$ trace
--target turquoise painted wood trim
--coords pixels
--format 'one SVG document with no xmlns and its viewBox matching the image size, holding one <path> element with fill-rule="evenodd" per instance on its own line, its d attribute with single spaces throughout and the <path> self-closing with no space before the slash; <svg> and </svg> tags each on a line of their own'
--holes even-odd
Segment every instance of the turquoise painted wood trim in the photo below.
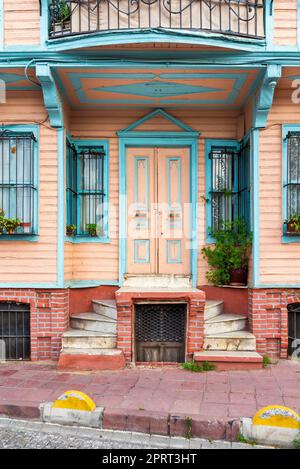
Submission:
<svg viewBox="0 0 300 469">
<path fill-rule="evenodd" d="M 205 197 L 206 201 L 204 202 L 206 205 L 206 244 L 213 244 L 215 241 L 214 237 L 210 234 L 212 215 L 211 193 L 212 191 L 212 162 L 209 157 L 212 147 L 231 147 L 238 151 L 241 145 L 235 140 L 213 139 L 205 139 L 205 182 L 206 190 Z"/>
<path fill-rule="evenodd" d="M 106 237 L 102 237 L 80 236 L 69 237 L 71 236 L 65 236 L 65 242 L 76 244 L 87 243 L 98 243 L 107 244 L 111 243 L 111 239 Z"/>
<path fill-rule="evenodd" d="M 65 288 L 75 289 L 76 288 L 88 288 L 102 286 L 118 286 L 119 284 L 117 280 L 107 280 L 103 279 L 105 280 L 91 280 L 77 281 L 73 281 L 65 282 Z"/>
<path fill-rule="evenodd" d="M 181 240 L 167 240 L 167 263 L 170 264 L 181 264 L 182 262 L 181 243 L 182 243 Z M 170 252 L 171 245 L 177 245 L 178 247 L 178 257 L 175 259 L 171 257 Z"/>
<path fill-rule="evenodd" d="M 287 227 L 284 223 L 287 217 L 287 183 L 288 161 L 287 136 L 289 132 L 300 132 L 300 124 L 286 124 L 282 126 L 282 227 L 283 225 L 282 232 L 282 243 L 295 243 L 300 242 L 300 236 L 295 235 L 291 236 L 287 235 Z"/>
<path fill-rule="evenodd" d="M 32 289 L 36 288 L 41 289 L 54 289 L 61 288 L 55 283 L 50 283 L 44 282 L 46 283 L 22 282 L 18 283 L 14 282 L 1 282 L 0 284 L 0 288 L 21 288 Z"/>
<path fill-rule="evenodd" d="M 0 50 L 3 50 L 4 48 L 4 0 L 0 0 Z"/>
<path fill-rule="evenodd" d="M 134 201 L 136 210 L 148 210 L 149 206 L 149 158 L 147 157 L 135 157 L 134 160 Z M 144 161 L 146 165 L 146 177 L 145 196 L 146 204 L 143 206 L 138 204 L 138 183 L 139 185 L 138 176 L 138 162 L 141 162 L 139 161 Z"/>
<path fill-rule="evenodd" d="M 167 188 L 168 204 L 171 205 L 171 187 L 170 170 L 170 166 L 171 162 L 177 161 L 178 163 L 178 179 L 177 183 L 178 191 L 178 198 L 177 203 L 181 205 L 182 197 L 181 177 L 182 171 L 182 162 L 181 158 L 172 157 L 168 157 L 167 160 Z"/>
<path fill-rule="evenodd" d="M 35 213 L 34 222 L 34 231 L 35 235 L 19 235 L 15 237 L 14 236 L 4 235 L 0 235 L 0 241 L 21 241 L 21 237 L 25 241 L 38 241 L 39 225 L 39 125 L 29 124 L 17 124 L 13 125 L 4 125 L 2 128 L 13 132 L 24 133 L 32 132 L 36 140 L 34 143 L 34 177 L 33 184 L 36 189 L 34 193 L 34 215 Z"/>
<path fill-rule="evenodd" d="M 147 137 L 153 135 L 155 136 L 160 135 L 166 135 L 168 138 L 168 135 L 178 136 L 178 132 L 143 132 L 131 133 L 142 124 L 154 118 L 154 117 L 161 116 L 175 125 L 182 129 L 183 133 L 193 134 L 199 135 L 199 132 L 197 132 L 193 129 L 176 118 L 164 110 L 159 108 L 152 111 L 136 121 L 124 129 L 118 132 L 118 136 L 129 136 L 133 137 L 138 136 L 145 136 Z"/>
<path fill-rule="evenodd" d="M 47 49 L 48 31 L 49 12 L 48 7 L 49 0 L 40 0 L 40 45 L 41 49 Z"/>
<path fill-rule="evenodd" d="M 134 263 L 139 264 L 149 264 L 150 260 L 150 241 L 148 240 L 137 239 L 135 240 L 134 241 Z M 146 246 L 146 254 L 144 258 L 141 258 L 138 253 L 139 247 L 142 243 L 143 244 Z"/>
<path fill-rule="evenodd" d="M 190 147 L 190 198 L 192 207 L 191 226 L 191 267 L 192 283 L 193 287 L 197 287 L 198 263 L 198 209 L 197 205 L 198 189 L 198 139 L 194 136 L 195 132 L 192 130 L 192 137 L 188 138 L 176 138 L 168 139 L 152 135 L 147 138 L 126 138 L 122 136 L 119 140 L 119 185 L 120 189 L 119 212 L 119 284 L 122 286 L 127 267 L 127 193 L 126 158 L 126 149 L 129 147 Z"/>
<path fill-rule="evenodd" d="M 57 158 L 58 187 L 57 229 L 57 283 L 58 287 L 64 287 L 64 248 L 65 226 L 65 158 L 66 138 L 65 129 L 62 127 L 57 130 L 57 143 L 58 147 Z"/>
<path fill-rule="evenodd" d="M 269 50 L 273 50 L 274 48 L 274 0 L 266 0 L 265 22 L 266 40 L 266 49 Z"/>
<path fill-rule="evenodd" d="M 251 143 L 252 179 L 252 229 L 253 233 L 252 252 L 252 258 L 253 286 L 256 287 L 260 282 L 260 217 L 259 192 L 260 188 L 259 171 L 259 129 L 253 129 L 251 136 Z"/>
<path fill-rule="evenodd" d="M 56 86 L 55 80 L 52 73 L 49 63 L 36 63 L 36 74 L 37 78 L 41 84 L 45 106 L 49 115 L 50 122 L 50 126 L 58 128 L 63 126 L 63 105 Z"/>
<path fill-rule="evenodd" d="M 300 283 L 296 283 L 286 284 L 287 283 L 281 284 L 276 284 L 272 283 L 272 284 L 261 283 L 252 288 L 259 289 L 277 289 L 281 288 L 292 289 L 300 289 Z"/>
<path fill-rule="evenodd" d="M 99 139 L 95 140 L 85 139 L 79 139 L 73 140 L 69 138 L 69 139 L 77 148 L 80 152 L 80 147 L 90 146 L 93 147 L 103 147 L 105 152 L 104 159 L 104 202 L 103 225 L 104 237 L 95 238 L 86 236 L 87 237 L 74 237 L 72 242 L 79 243 L 93 242 L 108 243 L 110 242 L 109 233 L 109 194 L 110 186 L 109 182 L 110 168 L 109 143 L 108 139 Z M 81 198 L 77 196 L 77 219 L 80 220 L 81 218 Z M 80 164 L 76 167 L 78 168 L 77 181 L 78 183 L 77 192 L 81 191 L 80 190 L 81 173 Z"/>
<path fill-rule="evenodd" d="M 276 86 L 281 76 L 282 70 L 281 66 L 277 64 L 270 64 L 272 65 L 267 65 L 260 89 L 254 104 L 253 127 L 256 128 L 262 128 L 266 127 L 267 123 L 268 115 L 273 103 L 274 94 Z"/>
<path fill-rule="evenodd" d="M 86 35 L 82 35 L 57 39 L 52 39 L 47 41 L 48 50 L 60 51 L 73 50 L 79 48 L 86 48 L 98 46 L 141 43 L 173 43 L 192 44 L 224 47 L 230 49 L 236 49 L 244 51 L 254 51 L 266 48 L 266 39 L 255 39 L 222 35 L 222 34 L 207 33 L 200 31 L 192 32 L 194 31 L 178 30 L 169 31 L 158 28 L 153 28 L 147 31 L 134 30 L 130 31 L 110 31 L 97 33 Z"/>
</svg>

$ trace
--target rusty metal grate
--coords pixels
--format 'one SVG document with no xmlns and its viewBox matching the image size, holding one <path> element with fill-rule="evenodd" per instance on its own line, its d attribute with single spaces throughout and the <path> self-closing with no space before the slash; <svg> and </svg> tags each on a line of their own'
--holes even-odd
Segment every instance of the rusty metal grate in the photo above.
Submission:
<svg viewBox="0 0 300 469">
<path fill-rule="evenodd" d="M 6 302 L 4 303 L 0 303 L 0 339 L 5 343 L 5 356 L 0 358 L 8 360 L 26 360 L 30 359 L 30 305 L 10 302 Z"/>
<path fill-rule="evenodd" d="M 184 357 L 186 322 L 186 304 L 181 303 L 177 304 L 173 303 L 163 304 L 137 304 L 135 307 L 135 335 L 136 343 L 137 361 L 150 361 L 173 362 L 183 361 Z"/>
</svg>

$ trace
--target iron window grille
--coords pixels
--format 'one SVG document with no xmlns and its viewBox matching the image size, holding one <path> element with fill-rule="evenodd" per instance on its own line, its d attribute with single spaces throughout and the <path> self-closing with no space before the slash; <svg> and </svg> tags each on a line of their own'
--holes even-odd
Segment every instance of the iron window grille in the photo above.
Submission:
<svg viewBox="0 0 300 469">
<path fill-rule="evenodd" d="M 31 235 L 36 234 L 35 224 L 36 220 L 35 200 L 37 191 L 35 168 L 35 152 L 36 138 L 32 132 L 27 133 L 23 132 L 18 133 L 7 130 L 3 130 L 0 134 L 0 208 L 5 219 L 10 219 L 19 220 L 21 224 L 13 233 L 8 233 L 15 236 L 27 234 Z"/>
<path fill-rule="evenodd" d="M 103 146 L 76 146 L 68 141 L 67 146 L 67 225 L 75 225 L 77 236 L 96 236 L 102 238 L 105 234 L 105 203 L 106 191 L 104 177 L 104 169 L 106 152 Z"/>
<path fill-rule="evenodd" d="M 222 228 L 223 223 L 232 222 L 238 219 L 243 219 L 247 224 L 250 230 L 250 144 L 248 143 L 239 150 L 234 147 L 223 147 L 213 146 L 209 155 L 211 162 L 211 191 L 209 195 L 211 203 L 211 222 L 210 229 L 212 233 Z"/>
<path fill-rule="evenodd" d="M 0 305 L 0 355 L 1 353 L 0 359 L 11 360 L 26 360 L 30 359 L 30 305 L 10 302 L 2 302 Z"/>
<path fill-rule="evenodd" d="M 155 28 L 160 28 L 168 30 L 188 30 L 209 32 L 249 38 L 265 39 L 265 0 L 130 0 L 49 0 L 49 39 L 108 31 L 147 30 Z"/>
<path fill-rule="evenodd" d="M 286 191 L 286 216 L 288 220 L 295 215 L 300 214 L 300 132 L 289 132 L 287 135 L 287 160 L 286 183 L 284 187 Z"/>
</svg>

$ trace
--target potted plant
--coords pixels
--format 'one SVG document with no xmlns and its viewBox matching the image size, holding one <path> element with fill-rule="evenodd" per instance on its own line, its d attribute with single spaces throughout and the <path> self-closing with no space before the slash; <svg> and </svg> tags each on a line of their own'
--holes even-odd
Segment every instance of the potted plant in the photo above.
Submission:
<svg viewBox="0 0 300 469">
<path fill-rule="evenodd" d="M 77 227 L 75 226 L 77 225 L 72 224 L 71 225 L 67 225 L 66 228 L 66 232 L 67 236 L 74 236 L 76 232 Z"/>
<path fill-rule="evenodd" d="M 286 219 L 284 223 L 287 225 L 287 233 L 300 233 L 300 214 L 295 214 Z"/>
<path fill-rule="evenodd" d="M 31 222 L 21 222 L 20 225 L 21 228 L 23 228 L 23 232 L 25 233 L 29 233 L 31 228 Z"/>
<path fill-rule="evenodd" d="M 50 8 L 51 12 L 51 22 L 54 34 L 63 31 L 61 30 L 66 30 L 70 29 L 70 25 L 71 11 L 70 4 L 63 0 L 53 0 Z"/>
<path fill-rule="evenodd" d="M 6 232 L 11 235 L 15 233 L 18 227 L 20 227 L 21 223 L 19 219 L 8 218 L 4 220 L 4 224 Z"/>
<path fill-rule="evenodd" d="M 94 223 L 89 223 L 91 224 L 86 224 L 86 229 L 88 233 L 91 237 L 96 237 L 97 235 L 97 225 Z"/>
<path fill-rule="evenodd" d="M 248 232 L 246 223 L 242 220 L 238 220 L 234 222 L 229 222 L 221 224 L 221 228 L 211 234 L 215 239 L 215 243 L 213 247 L 206 247 L 202 249 L 202 253 L 206 258 L 209 265 L 212 269 L 206 273 L 207 280 L 215 285 L 246 285 L 247 283 L 249 258 L 252 239 L 252 235 Z"/>
</svg>

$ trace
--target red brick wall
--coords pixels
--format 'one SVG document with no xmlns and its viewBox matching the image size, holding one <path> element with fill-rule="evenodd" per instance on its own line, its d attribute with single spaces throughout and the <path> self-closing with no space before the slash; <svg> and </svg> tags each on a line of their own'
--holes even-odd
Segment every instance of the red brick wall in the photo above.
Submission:
<svg viewBox="0 0 300 469">
<path fill-rule="evenodd" d="M 188 357 L 192 358 L 194 352 L 203 350 L 204 330 L 204 321 L 205 293 L 199 290 L 198 292 L 184 293 L 140 292 L 116 292 L 117 312 L 117 348 L 123 351 L 127 364 L 134 360 L 134 303 L 140 300 L 155 301 L 171 301 L 182 300 L 186 301 L 188 306 L 187 325 L 187 337 L 186 352 Z"/>
<path fill-rule="evenodd" d="M 267 355 L 274 358 L 286 358 L 288 345 L 288 324 L 287 305 L 295 301 L 297 296 L 299 296 L 299 291 L 292 289 L 249 289 L 249 321 L 250 329 L 256 337 L 257 347 L 257 352 L 263 355 Z"/>
<path fill-rule="evenodd" d="M 65 289 L 56 290 L 52 289 L 47 290 L 41 289 L 0 289 L 0 301 L 9 301 L 30 304 L 31 336 L 31 360 L 41 360 L 58 359 L 61 348 L 61 338 L 62 334 L 67 328 L 69 324 L 69 291 Z"/>
</svg>

